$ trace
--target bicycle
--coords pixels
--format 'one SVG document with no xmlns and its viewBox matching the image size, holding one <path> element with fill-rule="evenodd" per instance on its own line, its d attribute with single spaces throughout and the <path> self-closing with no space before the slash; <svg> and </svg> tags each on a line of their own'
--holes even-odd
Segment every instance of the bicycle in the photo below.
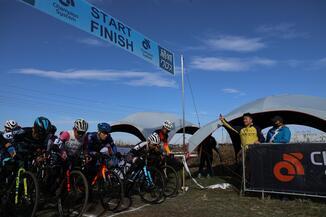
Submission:
<svg viewBox="0 0 326 217">
<path fill-rule="evenodd" d="M 47 192 L 43 192 L 50 195 L 51 195 L 52 199 L 56 200 L 57 204 L 58 211 L 60 216 L 76 216 L 81 217 L 85 212 L 87 207 L 89 194 L 88 183 L 86 178 L 82 172 L 77 167 L 73 167 L 76 160 L 74 159 L 68 159 L 67 161 L 63 161 L 60 154 L 56 151 L 51 151 L 49 154 L 41 164 L 36 165 L 37 171 L 38 180 L 42 183 L 43 189 L 47 189 Z"/>
<path fill-rule="evenodd" d="M 123 175 L 124 179 L 123 178 L 124 183 L 125 195 L 129 199 L 129 203 L 126 207 L 130 207 L 132 203 L 132 199 L 131 198 L 134 193 L 138 194 L 144 202 L 154 204 L 160 201 L 164 196 L 165 183 L 163 174 L 155 167 L 149 167 L 147 164 L 147 152 L 136 159 L 127 171 L 126 173 L 123 172 L 124 168 L 123 169 L 121 165 L 119 169 Z"/>
<path fill-rule="evenodd" d="M 120 207 L 123 202 L 124 192 L 123 183 L 119 176 L 115 171 L 110 168 L 112 168 L 111 163 L 111 157 L 101 153 L 97 153 L 95 156 L 97 165 L 98 163 L 98 168 L 97 172 L 91 180 L 92 180 L 90 184 L 93 189 L 97 189 L 99 193 L 100 202 L 102 206 L 105 210 L 112 211 L 117 211 Z"/>
<path fill-rule="evenodd" d="M 150 163 L 149 164 L 159 169 L 162 173 L 164 177 L 165 185 L 164 196 L 167 197 L 173 197 L 177 195 L 179 187 L 180 179 L 179 181 L 179 176 L 175 169 L 171 166 L 167 164 L 168 158 L 170 158 L 169 156 L 165 155 L 158 154 L 154 153 L 156 154 L 151 154 L 149 158 Z"/>
<path fill-rule="evenodd" d="M 0 216 L 9 217 L 24 217 L 28 216 L 32 217 L 35 216 L 37 210 L 39 198 L 39 188 L 37 180 L 34 174 L 29 171 L 25 170 L 24 166 L 17 166 L 18 162 L 12 159 L 5 161 L 0 176 L 0 187 L 0 193 L 1 197 L 0 208 Z"/>
</svg>

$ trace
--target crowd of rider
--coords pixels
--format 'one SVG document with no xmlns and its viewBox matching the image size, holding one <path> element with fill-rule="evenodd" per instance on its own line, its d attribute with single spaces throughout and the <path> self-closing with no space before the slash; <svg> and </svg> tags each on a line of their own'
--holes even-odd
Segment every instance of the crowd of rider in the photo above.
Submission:
<svg viewBox="0 0 326 217">
<path fill-rule="evenodd" d="M 49 119 L 44 117 L 37 117 L 32 127 L 21 127 L 15 120 L 9 120 L 5 122 L 4 131 L 0 133 L 0 158 L 1 162 L 0 169 L 9 161 L 25 161 L 29 154 L 38 155 L 35 153 L 48 153 L 54 150 L 60 153 L 61 160 L 68 161 L 73 164 L 78 162 L 79 157 L 83 155 L 88 164 L 89 172 L 97 171 L 96 165 L 95 155 L 100 153 L 111 156 L 113 164 L 117 164 L 121 155 L 118 150 L 111 136 L 111 126 L 107 123 L 99 123 L 97 126 L 97 132 L 88 132 L 89 125 L 87 121 L 83 119 L 79 119 L 75 120 L 72 130 L 64 131 L 57 134 L 57 129 L 55 125 L 51 123 Z M 173 122 L 166 120 L 163 124 L 162 128 L 155 131 L 148 138 L 146 142 L 141 143 L 141 146 L 134 147 L 134 149 L 142 148 L 146 144 L 155 153 L 169 155 L 171 152 L 168 143 L 168 135 L 174 126 Z M 40 154 L 39 156 L 45 156 Z"/>
</svg>

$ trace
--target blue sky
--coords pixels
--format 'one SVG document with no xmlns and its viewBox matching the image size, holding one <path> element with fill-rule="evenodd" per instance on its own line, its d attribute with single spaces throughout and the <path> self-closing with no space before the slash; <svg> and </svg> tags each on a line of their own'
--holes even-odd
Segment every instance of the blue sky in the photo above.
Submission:
<svg viewBox="0 0 326 217">
<path fill-rule="evenodd" d="M 240 105 L 265 96 L 280 94 L 302 94 L 326 97 L 326 45 L 325 41 L 326 35 L 326 2 L 322 0 L 286 0 L 282 1 L 262 0 L 222 0 L 216 1 L 202 0 L 93 0 L 90 2 L 171 50 L 177 55 L 176 66 L 180 67 L 178 55 L 184 54 L 186 70 L 191 82 L 202 125 L 212 120 L 220 113 L 227 113 Z M 0 0 L 0 72 L 1 76 L 0 83 L 0 124 L 7 119 L 15 119 L 23 125 L 31 125 L 35 116 L 44 115 L 48 117 L 61 129 L 70 129 L 74 119 L 83 117 L 91 123 L 92 130 L 99 121 L 113 122 L 135 112 L 144 111 L 156 111 L 181 113 L 180 74 L 172 76 L 123 50 L 98 39 L 15 0 Z M 197 123 L 188 83 L 186 85 L 186 115 L 188 120 Z"/>
</svg>

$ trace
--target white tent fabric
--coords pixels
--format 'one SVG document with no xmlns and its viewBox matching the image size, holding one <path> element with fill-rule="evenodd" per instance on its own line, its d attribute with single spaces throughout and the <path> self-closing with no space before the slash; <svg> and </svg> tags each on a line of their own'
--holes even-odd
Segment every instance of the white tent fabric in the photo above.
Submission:
<svg viewBox="0 0 326 217">
<path fill-rule="evenodd" d="M 182 119 L 177 116 L 177 115 L 169 113 L 153 112 L 139 112 L 141 113 L 136 113 L 126 117 L 123 119 L 111 125 L 114 127 L 114 126 L 123 125 L 130 125 L 136 127 L 144 136 L 146 139 L 154 130 L 162 128 L 162 125 L 165 120 L 169 120 L 173 122 L 174 124 L 174 129 L 169 133 L 169 137 L 170 139 L 174 136 L 176 132 L 182 129 Z M 191 123 L 186 121 L 185 124 L 186 127 L 197 127 L 197 126 Z"/>
<path fill-rule="evenodd" d="M 271 96 L 264 98 L 262 98 L 244 105 L 234 110 L 224 117 L 230 121 L 237 118 L 241 117 L 244 113 L 248 112 L 253 114 L 258 113 L 270 112 L 275 111 L 293 111 L 311 115 L 318 118 L 322 120 L 326 120 L 326 99 L 317 97 L 300 95 L 281 95 L 277 96 Z M 189 152 L 193 151 L 205 138 L 216 130 L 221 124 L 219 120 L 215 120 L 200 128 L 189 140 Z"/>
</svg>

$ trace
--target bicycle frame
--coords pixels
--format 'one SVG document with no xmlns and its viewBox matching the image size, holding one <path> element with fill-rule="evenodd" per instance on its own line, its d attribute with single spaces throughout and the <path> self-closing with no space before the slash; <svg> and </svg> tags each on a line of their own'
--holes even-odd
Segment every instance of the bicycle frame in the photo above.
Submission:
<svg viewBox="0 0 326 217">
<path fill-rule="evenodd" d="M 16 177 L 15 199 L 15 204 L 18 204 L 19 190 L 20 180 L 22 172 L 23 174 L 26 170 L 24 168 L 20 168 L 18 171 L 18 173 Z M 27 185 L 27 181 L 25 177 L 23 180 L 24 194 L 24 196 L 27 197 L 28 195 L 27 190 L 28 192 Z"/>
<path fill-rule="evenodd" d="M 106 178 L 106 177 L 105 173 L 109 171 L 109 170 L 105 164 L 106 163 L 102 163 L 100 168 L 97 174 L 93 179 L 91 185 L 95 185 L 96 184 L 98 179 L 103 178 L 104 181 L 108 180 Z"/>
</svg>

